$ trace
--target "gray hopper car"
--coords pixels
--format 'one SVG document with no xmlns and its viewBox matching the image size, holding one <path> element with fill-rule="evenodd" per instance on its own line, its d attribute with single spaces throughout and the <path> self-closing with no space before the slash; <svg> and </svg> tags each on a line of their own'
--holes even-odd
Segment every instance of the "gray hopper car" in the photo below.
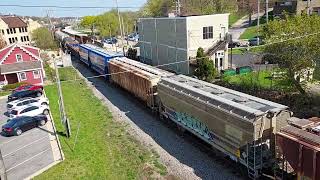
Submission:
<svg viewBox="0 0 320 180">
<path fill-rule="evenodd" d="M 288 124 L 287 119 L 291 116 L 291 112 L 287 110 L 288 107 L 259 98 L 215 85 L 182 75 L 178 75 L 162 78 L 158 85 L 158 96 L 161 103 L 160 110 L 160 114 L 165 117 L 170 119 L 179 125 L 196 135 L 227 155 L 234 160 L 246 166 L 248 170 L 248 176 L 257 177 L 259 170 L 266 166 L 270 166 L 270 159 L 274 158 L 275 141 L 274 135 L 284 126 Z"/>
<path fill-rule="evenodd" d="M 109 73 L 111 73 L 110 81 L 116 84 L 130 92 L 141 100 L 146 103 L 146 105 L 152 109 L 157 109 L 158 102 L 156 102 L 157 90 L 157 85 L 161 77 L 169 76 L 173 74 L 163 70 L 132 60 L 125 57 L 118 57 L 109 61 L 108 65 L 109 69 Z"/>
</svg>

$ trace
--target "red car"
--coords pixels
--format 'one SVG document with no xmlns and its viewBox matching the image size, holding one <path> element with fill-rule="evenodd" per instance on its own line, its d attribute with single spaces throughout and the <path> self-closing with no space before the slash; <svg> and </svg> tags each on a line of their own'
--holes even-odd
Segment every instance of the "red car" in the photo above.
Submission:
<svg viewBox="0 0 320 180">
<path fill-rule="evenodd" d="M 39 85 L 34 85 L 28 84 L 26 85 L 22 85 L 14 90 L 15 91 L 23 91 L 28 90 L 32 91 L 41 90 L 42 91 L 43 90 L 43 86 Z"/>
</svg>

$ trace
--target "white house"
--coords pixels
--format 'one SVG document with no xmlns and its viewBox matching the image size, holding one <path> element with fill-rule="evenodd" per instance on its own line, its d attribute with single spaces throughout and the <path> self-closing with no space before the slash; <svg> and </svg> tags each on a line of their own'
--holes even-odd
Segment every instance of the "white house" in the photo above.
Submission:
<svg viewBox="0 0 320 180">
<path fill-rule="evenodd" d="M 138 26 L 139 35 L 140 57 L 141 61 L 153 65 L 158 65 L 165 69 L 184 74 L 192 74 L 192 65 L 191 60 L 196 58 L 197 48 L 202 47 L 214 62 L 216 68 L 219 70 L 227 69 L 228 67 L 227 43 L 226 38 L 228 31 L 228 20 L 229 14 L 216 14 L 212 15 L 195 16 L 179 17 L 147 18 L 140 18 Z"/>
</svg>

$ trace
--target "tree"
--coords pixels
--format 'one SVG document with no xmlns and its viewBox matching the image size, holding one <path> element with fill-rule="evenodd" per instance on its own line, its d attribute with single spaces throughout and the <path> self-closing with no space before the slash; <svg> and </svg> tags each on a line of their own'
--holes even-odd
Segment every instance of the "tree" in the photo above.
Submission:
<svg viewBox="0 0 320 180">
<path fill-rule="evenodd" d="M 197 53 L 197 58 L 196 56 L 197 62 L 197 66 L 198 66 L 196 70 L 195 69 L 195 74 L 200 80 L 204 80 L 210 82 L 215 78 L 216 74 L 216 70 L 214 66 L 213 61 L 209 59 L 210 58 L 205 56 L 203 48 L 198 48 Z"/>
<path fill-rule="evenodd" d="M 282 20 L 276 20 L 271 22 L 263 28 L 263 35 L 266 39 L 266 43 L 272 43 L 265 47 L 264 51 L 275 56 L 275 60 L 279 65 L 282 70 L 286 73 L 287 78 L 291 81 L 294 86 L 301 94 L 305 94 L 305 88 L 304 83 L 300 83 L 300 78 L 304 75 L 304 71 L 310 68 L 314 68 L 315 62 L 320 56 L 320 45 L 319 41 L 320 37 L 319 31 L 320 27 L 320 16 L 312 16 L 302 15 L 300 16 L 287 16 Z"/>
<path fill-rule="evenodd" d="M 6 42 L 3 37 L 4 36 L 0 35 L 0 49 L 2 49 L 7 46 Z"/>
<path fill-rule="evenodd" d="M 81 21 L 80 26 L 84 27 L 85 28 L 90 28 L 92 34 L 93 34 L 94 28 L 94 26 L 96 22 L 96 16 L 84 16 Z"/>
<path fill-rule="evenodd" d="M 170 0 L 148 0 L 144 6 L 141 11 L 143 17 L 144 16 L 159 17 L 163 16 L 167 16 L 168 12 L 172 9 L 173 9 L 174 1 Z"/>
<path fill-rule="evenodd" d="M 38 48 L 43 49 L 57 49 L 57 45 L 53 38 L 53 37 L 51 33 L 48 29 L 44 27 L 39 27 L 41 28 L 35 29 L 32 33 L 32 40 L 34 41 Z"/>
</svg>

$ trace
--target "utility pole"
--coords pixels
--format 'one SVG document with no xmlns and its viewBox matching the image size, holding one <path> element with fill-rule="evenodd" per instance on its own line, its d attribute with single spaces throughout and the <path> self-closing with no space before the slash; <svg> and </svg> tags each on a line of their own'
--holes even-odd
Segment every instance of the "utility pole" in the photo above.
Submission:
<svg viewBox="0 0 320 180">
<path fill-rule="evenodd" d="M 59 76 L 59 73 L 56 62 L 56 59 L 53 54 L 53 60 L 56 73 L 56 79 L 58 88 L 59 104 L 60 115 L 61 121 L 65 128 L 66 132 L 66 136 L 69 138 L 71 135 L 71 131 L 70 124 L 65 111 L 63 96 L 62 91 L 61 84 Z M 47 17 L 50 23 L 51 29 L 52 30 L 53 26 L 49 13 L 49 11 L 47 11 Z M 51 35 L 54 36 L 52 31 L 50 32 L 52 32 Z"/>
<path fill-rule="evenodd" d="M 123 39 L 123 33 L 121 20 L 119 8 L 118 4 L 118 0 L 114 0 L 116 1 L 116 5 L 118 16 L 119 25 L 121 37 L 121 41 L 122 45 L 124 44 Z"/>
<path fill-rule="evenodd" d="M 181 4 L 180 0 L 176 0 L 176 15 L 179 16 L 181 15 Z"/>
<path fill-rule="evenodd" d="M 307 0 L 307 15 L 311 15 L 310 7 L 311 1 L 312 0 Z"/>
<path fill-rule="evenodd" d="M 269 14 L 268 10 L 269 6 L 269 0 L 267 0 L 265 1 L 266 5 L 266 22 L 268 25 L 269 18 Z"/>
<path fill-rule="evenodd" d="M 257 6 L 258 4 L 257 13 L 257 26 L 259 30 L 260 27 L 260 0 L 257 0 Z M 261 44 L 260 43 L 259 40 L 260 42 L 259 35 L 257 38 L 257 45 Z"/>
</svg>

